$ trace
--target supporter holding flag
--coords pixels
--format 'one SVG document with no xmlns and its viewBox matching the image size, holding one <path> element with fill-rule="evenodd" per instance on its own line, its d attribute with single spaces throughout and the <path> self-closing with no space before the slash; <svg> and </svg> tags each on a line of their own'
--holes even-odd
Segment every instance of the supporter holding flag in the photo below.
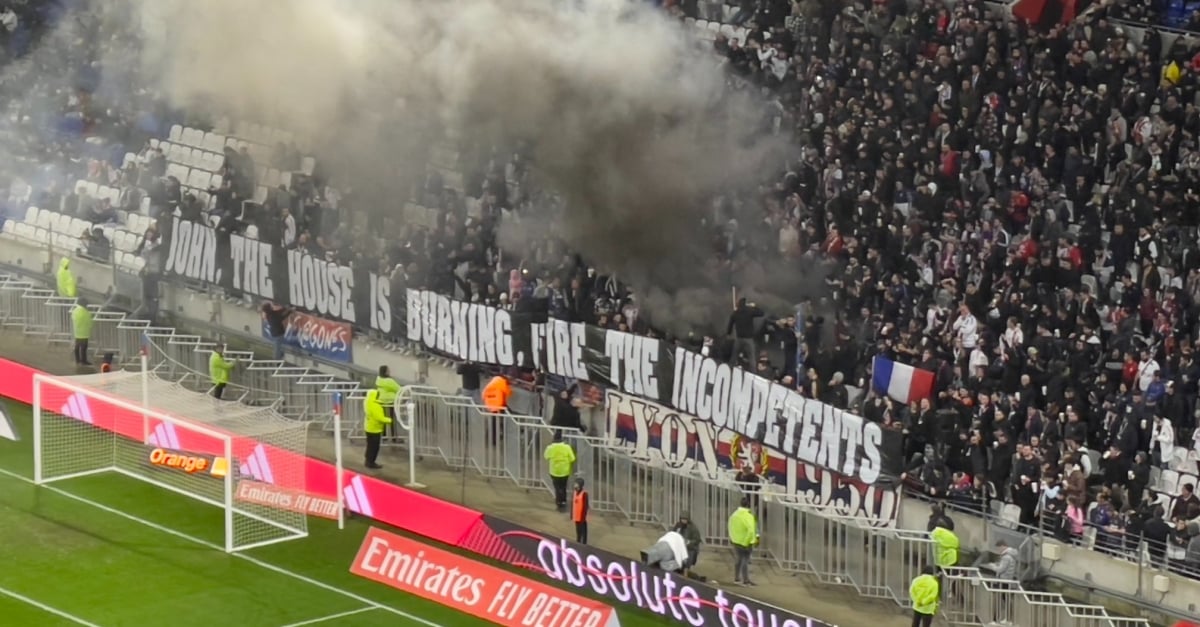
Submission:
<svg viewBox="0 0 1200 627">
<path fill-rule="evenodd" d="M 934 385 L 936 375 L 932 371 L 914 367 L 894 361 L 883 356 L 876 356 L 873 361 L 872 388 L 881 394 L 885 394 L 899 403 L 908 404 L 929 398 L 933 395 Z"/>
</svg>

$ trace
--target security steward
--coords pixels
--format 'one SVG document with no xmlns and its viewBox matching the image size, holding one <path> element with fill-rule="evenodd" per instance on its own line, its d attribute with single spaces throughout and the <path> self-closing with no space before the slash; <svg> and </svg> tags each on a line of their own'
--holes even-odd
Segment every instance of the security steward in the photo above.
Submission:
<svg viewBox="0 0 1200 627">
<path fill-rule="evenodd" d="M 944 569 L 956 566 L 959 560 L 960 542 L 956 534 L 948 528 L 941 526 L 945 521 L 938 521 L 939 525 L 935 527 L 929 534 L 933 544 L 935 565 L 940 569 Z"/>
<path fill-rule="evenodd" d="M 364 409 L 365 417 L 364 428 L 367 442 L 366 446 L 365 465 L 368 469 L 380 469 L 383 467 L 377 463 L 377 457 L 379 453 L 383 434 L 387 426 L 392 423 L 392 419 L 388 416 L 379 400 L 380 393 L 378 389 L 373 389 L 368 392 L 364 402 Z"/>
<path fill-rule="evenodd" d="M 563 441 L 563 435 L 561 431 L 555 431 L 553 441 L 545 450 L 543 455 L 548 464 L 548 469 L 554 489 L 556 509 L 561 512 L 566 510 L 567 500 L 567 485 L 576 456 L 571 446 Z"/>
<path fill-rule="evenodd" d="M 574 482 L 574 492 L 572 504 L 572 519 L 575 525 L 577 543 L 586 545 L 588 541 L 588 517 L 590 509 L 590 502 L 588 492 L 584 489 L 585 481 L 582 477 L 577 477 Z"/>
<path fill-rule="evenodd" d="M 93 324 L 93 316 L 84 299 L 79 299 L 71 311 L 71 315 L 74 343 L 73 354 L 76 365 L 88 366 L 92 365 L 88 360 L 88 347 Z"/>
<path fill-rule="evenodd" d="M 377 379 L 376 377 L 375 386 L 379 393 L 379 401 L 388 417 L 394 421 L 397 418 L 395 404 L 396 398 L 403 392 L 403 387 L 394 379 L 390 375 L 389 366 L 383 365 L 379 367 Z M 388 429 L 393 440 L 397 435 L 395 431 L 395 425 L 393 422 Z"/>
<path fill-rule="evenodd" d="M 492 378 L 484 388 L 481 397 L 486 410 L 490 417 L 487 425 L 489 434 L 488 438 L 493 446 L 498 446 L 502 438 L 503 426 L 503 420 L 502 416 L 508 412 L 508 403 L 513 391 L 506 377 L 498 375 Z M 564 481 L 564 495 L 563 500 L 565 503 L 565 478 Z"/>
<path fill-rule="evenodd" d="M 507 379 L 503 376 L 497 375 L 492 378 L 485 387 L 482 394 L 482 398 L 484 405 L 488 411 L 494 414 L 499 414 L 505 412 L 512 393 L 511 387 Z"/>
<path fill-rule="evenodd" d="M 910 585 L 910 598 L 913 608 L 912 627 L 931 627 L 933 619 L 937 612 L 940 594 L 941 583 L 935 573 L 937 569 L 934 565 L 926 565 L 922 570 L 922 574 L 913 579 Z"/>
<path fill-rule="evenodd" d="M 232 370 L 236 364 L 236 360 L 227 360 L 224 356 L 224 347 L 218 346 L 213 348 L 213 350 L 210 355 L 209 365 L 210 381 L 212 385 L 212 389 L 211 393 L 214 398 L 222 400 L 223 392 L 230 380 Z"/>
</svg>

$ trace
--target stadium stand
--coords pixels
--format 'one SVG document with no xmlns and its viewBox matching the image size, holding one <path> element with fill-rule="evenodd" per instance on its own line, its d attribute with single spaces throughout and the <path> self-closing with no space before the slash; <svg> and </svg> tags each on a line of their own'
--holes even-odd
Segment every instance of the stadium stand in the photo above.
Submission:
<svg viewBox="0 0 1200 627">
<path fill-rule="evenodd" d="M 773 129 L 806 146 L 801 157 L 763 175 L 761 191 L 733 189 L 721 203 L 755 203 L 780 244 L 770 251 L 721 246 L 712 255 L 752 256 L 779 267 L 802 260 L 830 268 L 830 320 L 811 314 L 799 339 L 783 321 L 794 312 L 771 312 L 755 330 L 759 371 L 907 435 L 910 491 L 1020 526 L 1037 526 L 1093 549 L 1129 559 L 1145 539 L 1149 558 L 1193 578 L 1200 569 L 1200 501 L 1193 492 L 1198 482 L 1200 368 L 1193 355 L 1200 346 L 1200 121 L 1197 40 L 1147 30 L 1140 37 L 1108 20 L 1126 9 L 1094 8 L 1075 22 L 1048 31 L 1001 19 L 984 3 L 856 3 L 842 12 L 805 0 L 799 2 L 681 3 L 668 9 L 724 59 L 732 80 L 766 89 L 773 97 Z M 361 208 L 326 184 L 315 158 L 298 153 L 291 133 L 259 124 L 219 120 L 210 125 L 161 124 L 143 146 L 136 131 L 120 139 L 116 158 L 106 156 L 103 143 L 76 142 L 84 159 L 52 176 L 14 170 L 2 237 L 39 242 L 109 260 L 124 273 L 155 275 L 163 266 L 156 240 L 167 215 L 230 223 L 247 235 L 282 242 L 284 206 L 299 224 L 295 245 L 345 263 L 385 264 L 395 289 L 417 286 L 504 308 L 528 299 L 556 317 L 657 334 L 624 286 L 581 263 L 563 266 L 543 252 L 498 268 L 494 228 L 503 214 L 538 201 L 537 183 L 513 151 L 489 150 L 473 161 L 467 146 L 441 146 L 427 178 L 403 207 L 404 246 L 393 246 L 346 227 L 338 216 Z M 906 406 L 871 388 L 871 364 L 877 355 L 933 372 L 936 381 L 930 398 Z M 729 356 L 735 345 L 722 329 L 702 329 L 678 340 Z M 1173 3 L 1146 19 L 1194 20 L 1195 7 Z M 54 129 L 84 137 L 86 125 L 64 110 Z M 522 261 L 535 279 L 517 286 L 502 281 Z M 449 255 L 469 240 L 487 254 L 471 259 Z M 866 392 L 850 394 L 842 380 Z"/>
</svg>

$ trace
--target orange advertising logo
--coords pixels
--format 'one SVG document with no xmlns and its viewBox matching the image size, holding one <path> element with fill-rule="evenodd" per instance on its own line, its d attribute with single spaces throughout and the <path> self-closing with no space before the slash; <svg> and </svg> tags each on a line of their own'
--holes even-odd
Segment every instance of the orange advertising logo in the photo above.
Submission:
<svg viewBox="0 0 1200 627">
<path fill-rule="evenodd" d="M 238 484 L 235 494 L 237 500 L 242 502 L 334 520 L 338 519 L 338 502 L 333 499 L 322 498 L 310 495 L 300 490 L 294 490 L 267 483 L 247 480 L 242 480 Z"/>
<path fill-rule="evenodd" d="M 617 616 L 612 607 L 503 570 L 378 529 L 370 528 L 350 569 L 354 574 L 506 627 L 619 627 Z"/>
<path fill-rule="evenodd" d="M 191 474 L 206 472 L 216 477 L 224 477 L 228 470 L 228 465 L 224 458 L 196 455 L 159 448 L 154 448 L 149 454 L 149 463 L 153 466 L 172 469 Z"/>
</svg>

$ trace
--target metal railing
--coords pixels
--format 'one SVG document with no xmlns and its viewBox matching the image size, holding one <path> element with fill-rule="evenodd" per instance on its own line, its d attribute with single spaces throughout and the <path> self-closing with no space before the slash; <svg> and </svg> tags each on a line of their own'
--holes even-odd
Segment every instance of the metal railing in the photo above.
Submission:
<svg viewBox="0 0 1200 627">
<path fill-rule="evenodd" d="M 931 560 L 934 545 L 927 532 L 879 527 L 862 518 L 841 516 L 831 508 L 816 508 L 780 498 L 764 485 L 738 483 L 731 473 L 712 474 L 695 470 L 685 471 L 633 455 L 630 450 L 602 438 L 563 433 L 577 454 L 576 473 L 587 479 L 592 509 L 632 522 L 668 530 L 686 510 L 697 524 L 707 546 L 727 547 L 726 522 L 744 496 L 750 496 L 758 512 L 762 535 L 758 556 L 783 571 L 811 576 L 824 584 L 851 588 L 861 596 L 889 601 L 906 608 L 910 606 L 908 585 Z M 434 388 L 412 386 L 408 388 L 414 413 L 414 445 L 421 456 L 439 458 L 448 466 L 492 479 L 508 480 L 521 487 L 552 493 L 552 486 L 540 454 L 558 429 L 536 417 L 492 414 L 469 398 L 445 394 Z M 1068 603 L 1061 595 L 1023 590 L 1017 582 L 998 580 L 977 569 L 964 567 L 948 569 L 944 575 L 944 604 L 942 616 L 950 625 L 990 625 L 1007 614 L 1016 626 L 1129 627 L 1149 624 L 1142 619 L 1111 618 L 1103 607 Z"/>
<path fill-rule="evenodd" d="M 788 497 L 769 485 L 738 483 L 731 472 L 675 469 L 661 460 L 636 455 L 630 450 L 605 438 L 564 433 L 577 455 L 576 472 L 588 479 L 594 511 L 660 529 L 670 528 L 685 510 L 691 514 L 708 546 L 728 547 L 725 531 L 728 516 L 745 496 L 750 496 L 759 516 L 762 542 L 757 557 L 786 572 L 808 575 L 825 584 L 851 588 L 860 595 L 909 607 L 908 584 L 932 558 L 932 540 L 922 531 L 876 527 L 869 520 L 841 515 L 835 507 L 816 507 Z M 439 460 L 449 467 L 491 479 L 509 481 L 525 490 L 553 491 L 541 454 L 556 430 L 538 416 L 492 415 L 470 399 L 422 386 L 407 387 L 413 410 L 412 445 L 421 458 Z M 945 571 L 942 616 L 952 625 L 989 625 L 1003 615 L 1021 627 L 1129 627 L 1149 624 L 1142 620 L 1111 618 L 1102 607 L 1070 604 L 1057 595 L 1024 591 L 1016 582 L 996 581 L 975 568 L 956 568 Z M 341 392 L 345 416 L 361 416 L 361 399 L 367 391 L 356 383 L 242 353 L 228 352 L 226 356 L 241 361 L 225 397 L 256 405 L 271 404 L 293 419 L 324 423 L 328 430 L 334 393 Z M 156 374 L 196 390 L 208 390 L 207 360 L 215 344 L 202 338 L 133 319 L 95 306 L 93 337 L 98 349 L 115 353 L 118 363 L 137 363 L 144 349 Z M 37 330 L 48 340 L 69 335 L 70 327 L 54 294 L 18 279 L 0 279 L 0 322 L 26 331 Z M 349 437 L 361 436 L 361 420 L 345 420 Z M 409 446 L 406 436 L 393 439 L 392 445 Z"/>
</svg>

